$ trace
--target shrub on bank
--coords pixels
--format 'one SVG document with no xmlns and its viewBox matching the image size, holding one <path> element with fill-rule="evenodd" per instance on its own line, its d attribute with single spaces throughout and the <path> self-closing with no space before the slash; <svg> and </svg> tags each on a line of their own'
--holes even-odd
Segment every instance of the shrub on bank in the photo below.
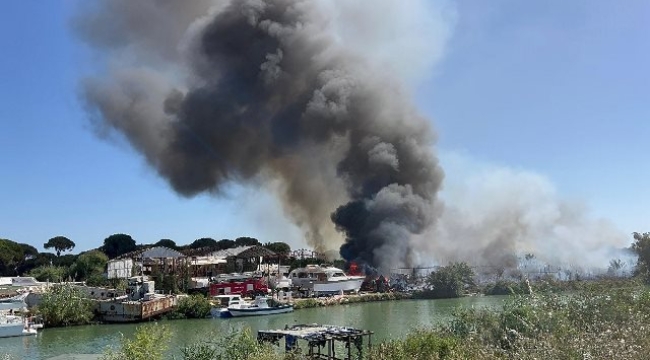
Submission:
<svg viewBox="0 0 650 360">
<path fill-rule="evenodd" d="M 33 277 L 37 280 L 43 282 L 60 282 L 65 280 L 68 276 L 68 268 L 59 266 L 47 265 L 43 265 L 45 266 L 40 266 L 33 269 L 29 272 L 29 276 Z"/>
<path fill-rule="evenodd" d="M 525 281 L 521 281 L 517 282 L 509 280 L 497 280 L 496 282 L 485 285 L 482 290 L 482 293 L 486 295 L 521 295 L 530 293 L 530 289 Z"/>
<path fill-rule="evenodd" d="M 276 360 L 303 359 L 299 357 L 286 356 L 280 353 L 269 343 L 260 343 L 251 333 L 250 329 L 245 329 L 239 332 L 234 332 L 224 337 L 213 340 L 202 341 L 187 346 L 182 349 L 183 360 Z"/>
<path fill-rule="evenodd" d="M 201 294 L 193 294 L 179 299 L 175 313 L 179 314 L 186 318 L 203 318 L 207 317 L 210 313 L 212 306 L 208 298 Z"/>
<path fill-rule="evenodd" d="M 545 294 L 540 296 L 515 297 L 506 304 L 501 312 L 485 310 L 465 309 L 458 311 L 445 331 L 465 342 L 471 342 L 482 349 L 491 349 L 493 355 L 503 355 L 530 358 L 574 358 L 579 357 L 600 358 L 635 359 L 643 358 L 641 350 L 650 346 L 650 328 L 646 325 L 650 319 L 650 292 L 638 288 L 634 291 L 624 290 L 615 290 L 604 293 L 587 291 L 576 294 L 566 295 Z"/>
<path fill-rule="evenodd" d="M 380 360 L 419 360 L 442 359 L 448 359 L 459 352 L 460 341 L 456 338 L 430 331 L 424 331 L 420 330 L 408 335 L 405 339 L 391 341 L 382 343 L 372 349 L 366 358 Z"/>
<path fill-rule="evenodd" d="M 118 349 L 107 349 L 105 353 L 101 358 L 103 360 L 162 360 L 168 347 L 168 343 L 171 337 L 171 331 L 164 325 L 154 324 L 137 328 L 133 339 L 122 338 Z"/>
<path fill-rule="evenodd" d="M 92 320 L 94 305 L 92 301 L 87 298 L 83 292 L 71 285 L 65 284 L 60 285 L 55 285 L 49 288 L 43 295 L 40 303 L 38 306 L 38 312 L 43 318 L 46 326 L 62 326 L 86 324 Z"/>
</svg>

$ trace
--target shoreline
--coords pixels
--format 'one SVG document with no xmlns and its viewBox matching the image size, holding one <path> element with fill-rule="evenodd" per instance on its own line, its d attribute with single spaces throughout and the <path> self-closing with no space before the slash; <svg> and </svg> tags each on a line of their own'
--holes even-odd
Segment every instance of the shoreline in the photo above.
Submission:
<svg viewBox="0 0 650 360">
<path fill-rule="evenodd" d="M 365 293 L 346 295 L 336 295 L 331 297 L 313 298 L 297 298 L 283 303 L 293 304 L 295 310 L 322 307 L 327 307 L 350 304 L 385 301 L 396 301 L 400 300 L 417 299 L 411 293 L 390 292 L 386 293 Z"/>
</svg>

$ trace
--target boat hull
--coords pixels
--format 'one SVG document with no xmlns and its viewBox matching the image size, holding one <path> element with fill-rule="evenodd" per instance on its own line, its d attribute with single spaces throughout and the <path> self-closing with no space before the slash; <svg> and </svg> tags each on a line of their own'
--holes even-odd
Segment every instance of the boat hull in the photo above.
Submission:
<svg viewBox="0 0 650 360">
<path fill-rule="evenodd" d="M 0 325 L 0 338 L 15 337 L 37 335 L 37 330 L 30 327 L 30 328 L 25 329 L 24 325 L 19 323 L 20 324 Z"/>
<path fill-rule="evenodd" d="M 315 282 L 311 285 L 314 292 L 321 293 L 329 293 L 350 292 L 357 292 L 361 287 L 365 278 L 355 278 L 353 279 L 349 279 L 337 281 Z"/>
<path fill-rule="evenodd" d="M 232 317 L 256 316 L 265 315 L 269 315 L 287 313 L 291 312 L 294 310 L 292 305 L 284 305 L 279 307 L 259 308 L 252 308 L 228 309 L 228 311 Z"/>
<path fill-rule="evenodd" d="M 232 317 L 232 316 L 227 308 L 218 308 L 214 307 L 212 308 L 211 309 L 211 316 L 214 318 L 228 318 Z"/>
</svg>

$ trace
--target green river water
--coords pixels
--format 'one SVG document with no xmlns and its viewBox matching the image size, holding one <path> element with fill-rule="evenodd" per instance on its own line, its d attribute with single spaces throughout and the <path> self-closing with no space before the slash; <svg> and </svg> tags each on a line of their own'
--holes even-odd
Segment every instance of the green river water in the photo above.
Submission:
<svg viewBox="0 0 650 360">
<path fill-rule="evenodd" d="M 179 354 L 178 349 L 184 345 L 206 338 L 217 337 L 230 331 L 248 327 L 255 332 L 259 329 L 278 329 L 288 325 L 304 323 L 319 323 L 354 327 L 374 331 L 373 342 L 400 337 L 417 328 L 427 327 L 449 320 L 452 312 L 457 307 L 478 307 L 499 308 L 505 298 L 500 296 L 481 296 L 456 299 L 432 300 L 411 300 L 376 302 L 296 310 L 292 313 L 275 315 L 241 318 L 162 321 L 169 326 L 173 333 L 170 345 L 171 353 Z M 0 339 L 0 360 L 4 354 L 10 354 L 12 359 L 46 359 L 63 354 L 101 354 L 107 346 L 118 344 L 121 336 L 132 336 L 138 324 L 127 325 L 94 325 L 63 328 L 47 328 L 40 330 L 36 337 L 7 338 Z"/>
</svg>

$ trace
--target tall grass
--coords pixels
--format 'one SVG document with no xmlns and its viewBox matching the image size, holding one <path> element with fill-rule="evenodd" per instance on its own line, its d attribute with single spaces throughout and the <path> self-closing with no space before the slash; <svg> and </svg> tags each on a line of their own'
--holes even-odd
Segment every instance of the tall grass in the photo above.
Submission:
<svg viewBox="0 0 650 360">
<path fill-rule="evenodd" d="M 86 324 L 90 322 L 94 316 L 93 311 L 94 305 L 92 301 L 88 299 L 83 292 L 69 284 L 51 286 L 43 295 L 40 303 L 35 312 L 42 315 L 46 326 L 51 327 Z"/>
</svg>

